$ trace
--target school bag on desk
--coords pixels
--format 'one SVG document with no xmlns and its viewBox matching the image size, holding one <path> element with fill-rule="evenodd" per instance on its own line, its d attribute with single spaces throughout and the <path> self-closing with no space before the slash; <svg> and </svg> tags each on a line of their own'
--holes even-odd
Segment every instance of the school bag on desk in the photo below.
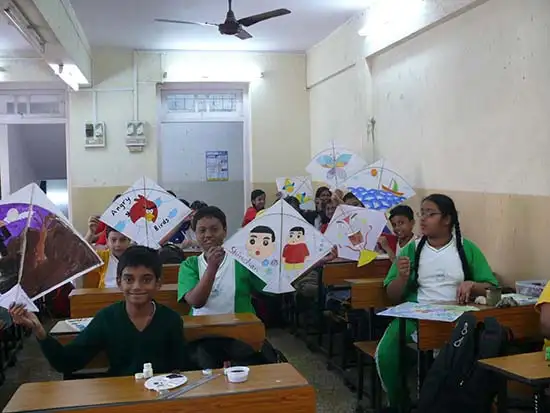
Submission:
<svg viewBox="0 0 550 413">
<path fill-rule="evenodd" d="M 496 357 L 504 355 L 511 339 L 511 333 L 509 329 L 500 325 L 495 318 L 486 318 L 484 322 L 477 322 L 476 318 L 471 314 L 466 313 L 459 318 L 457 324 L 452 333 L 451 339 L 439 353 L 427 375 L 420 392 L 417 413 L 490 413 L 493 402 L 498 392 L 499 380 L 495 373 L 480 367 L 477 362 L 482 359 Z"/>
</svg>

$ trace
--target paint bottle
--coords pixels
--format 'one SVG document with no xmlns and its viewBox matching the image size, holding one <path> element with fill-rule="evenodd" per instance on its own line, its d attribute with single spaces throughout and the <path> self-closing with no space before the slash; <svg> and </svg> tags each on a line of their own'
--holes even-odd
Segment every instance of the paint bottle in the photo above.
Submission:
<svg viewBox="0 0 550 413">
<path fill-rule="evenodd" d="M 145 379 L 151 378 L 153 375 L 152 363 L 145 363 L 143 366 L 143 375 Z"/>
</svg>

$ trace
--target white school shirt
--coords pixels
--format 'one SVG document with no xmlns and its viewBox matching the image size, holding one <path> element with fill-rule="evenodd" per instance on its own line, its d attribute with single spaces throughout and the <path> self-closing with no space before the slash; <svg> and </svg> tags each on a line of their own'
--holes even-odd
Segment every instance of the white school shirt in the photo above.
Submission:
<svg viewBox="0 0 550 413">
<path fill-rule="evenodd" d="M 192 315 L 207 315 L 230 314 L 235 312 L 235 295 L 236 289 L 235 260 L 226 254 L 216 274 L 210 295 L 205 305 L 200 308 L 192 308 Z M 207 263 L 202 253 L 197 260 L 198 264 L 199 280 L 203 277 L 207 267 Z"/>
<path fill-rule="evenodd" d="M 419 286 L 417 294 L 418 303 L 429 303 L 447 301 L 456 301 L 456 294 L 458 286 L 464 281 L 464 274 L 456 243 L 454 236 L 449 243 L 440 249 L 435 249 L 426 242 L 423 247 L 420 256 L 418 272 L 418 280 Z M 417 240 L 416 245 L 421 241 Z"/>
<path fill-rule="evenodd" d="M 104 282 L 105 284 L 105 288 L 116 288 L 117 286 L 116 277 L 117 273 L 118 259 L 111 253 L 109 256 L 109 260 L 107 264 L 107 268 L 106 270 Z"/>
</svg>

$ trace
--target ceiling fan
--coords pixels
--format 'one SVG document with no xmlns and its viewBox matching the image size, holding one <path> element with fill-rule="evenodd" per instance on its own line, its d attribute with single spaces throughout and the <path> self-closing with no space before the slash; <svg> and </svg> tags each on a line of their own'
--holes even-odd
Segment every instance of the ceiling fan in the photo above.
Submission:
<svg viewBox="0 0 550 413">
<path fill-rule="evenodd" d="M 282 8 L 255 15 L 250 16 L 237 20 L 232 9 L 232 0 L 228 0 L 229 8 L 224 22 L 220 24 L 206 23 L 202 23 L 182 20 L 164 19 L 155 19 L 157 22 L 196 25 L 217 27 L 219 31 L 222 35 L 233 35 L 243 40 L 249 39 L 253 37 L 244 27 L 248 27 L 258 23 L 272 18 L 286 15 L 291 13 L 290 10 Z"/>
</svg>

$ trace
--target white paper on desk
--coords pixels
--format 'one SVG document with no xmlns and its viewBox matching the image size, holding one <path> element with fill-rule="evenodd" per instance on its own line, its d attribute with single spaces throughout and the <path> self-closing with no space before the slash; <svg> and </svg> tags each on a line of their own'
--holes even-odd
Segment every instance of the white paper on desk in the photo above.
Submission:
<svg viewBox="0 0 550 413">
<path fill-rule="evenodd" d="M 93 318 L 80 318 L 78 319 L 73 319 L 65 320 L 65 322 L 70 329 L 76 332 L 82 332 L 89 325 Z"/>
<path fill-rule="evenodd" d="M 448 322 L 455 322 L 463 313 L 470 311 L 479 311 L 478 307 L 468 306 L 451 305 L 441 304 L 423 304 L 408 302 L 390 308 L 378 313 L 378 315 L 399 318 L 405 318 L 417 320 L 424 320 Z"/>
<path fill-rule="evenodd" d="M 39 310 L 33 302 L 28 296 L 22 288 L 20 284 L 16 284 L 15 286 L 11 288 L 7 293 L 0 295 L 0 306 L 4 308 L 8 309 L 12 303 L 23 304 L 28 311 L 35 312 L 39 312 Z"/>
</svg>

